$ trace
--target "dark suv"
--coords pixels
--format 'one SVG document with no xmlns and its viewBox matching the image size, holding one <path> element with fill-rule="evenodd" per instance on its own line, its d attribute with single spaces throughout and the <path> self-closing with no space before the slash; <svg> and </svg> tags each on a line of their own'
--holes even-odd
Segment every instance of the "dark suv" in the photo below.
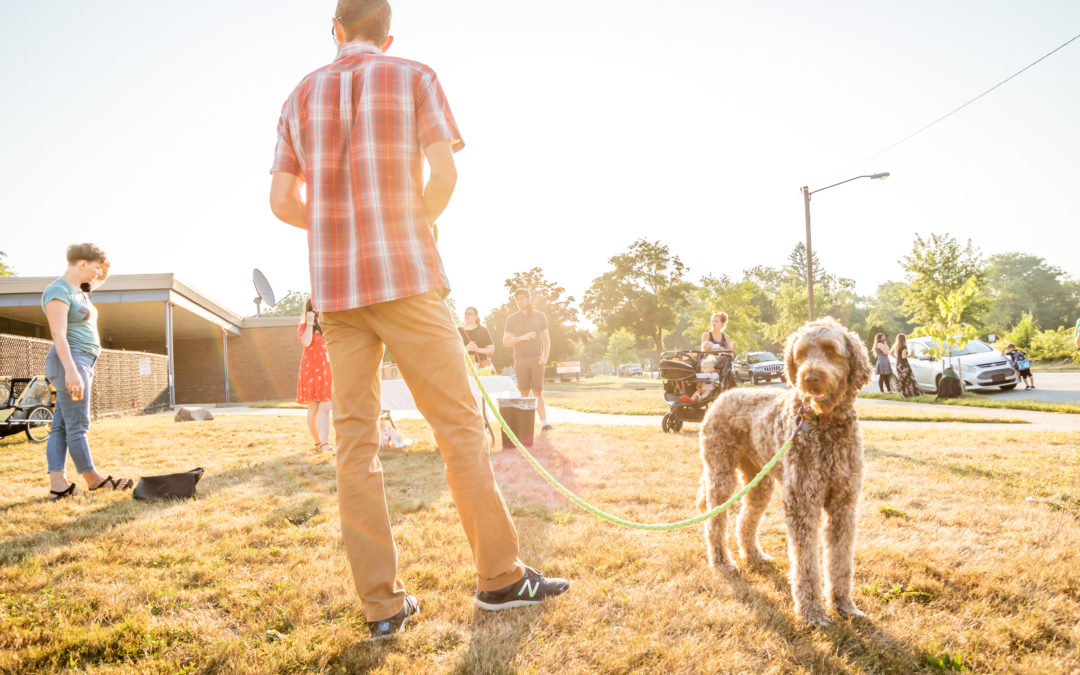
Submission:
<svg viewBox="0 0 1080 675">
<path fill-rule="evenodd" d="M 734 363 L 734 373 L 737 380 L 741 382 L 748 382 L 752 384 L 767 383 L 773 380 L 784 380 L 784 367 L 783 362 L 770 352 L 760 352 L 751 352 L 737 357 Z"/>
</svg>

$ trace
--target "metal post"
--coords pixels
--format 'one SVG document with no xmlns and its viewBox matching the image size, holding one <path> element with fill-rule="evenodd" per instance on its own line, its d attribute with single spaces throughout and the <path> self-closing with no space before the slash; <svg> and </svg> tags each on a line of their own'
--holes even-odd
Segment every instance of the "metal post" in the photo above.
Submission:
<svg viewBox="0 0 1080 675">
<path fill-rule="evenodd" d="M 811 226 L 810 213 L 810 193 L 807 186 L 803 186 L 802 190 L 804 197 L 804 201 L 806 228 L 806 271 L 808 295 L 808 311 L 809 321 L 815 320 L 814 295 L 814 284 L 812 264 Z"/>
<path fill-rule="evenodd" d="M 230 384 L 228 360 L 227 337 L 227 331 L 223 328 L 221 328 L 223 363 L 225 391 L 225 403 L 230 403 Z"/>
<path fill-rule="evenodd" d="M 174 373 L 173 317 L 173 310 L 171 302 L 165 301 L 166 341 L 168 372 L 169 404 L 170 408 L 175 408 Z"/>
</svg>

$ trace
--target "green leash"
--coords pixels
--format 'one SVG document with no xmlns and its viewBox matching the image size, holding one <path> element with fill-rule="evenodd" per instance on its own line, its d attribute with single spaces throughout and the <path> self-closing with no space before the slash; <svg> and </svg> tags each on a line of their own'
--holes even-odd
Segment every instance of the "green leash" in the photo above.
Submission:
<svg viewBox="0 0 1080 675">
<path fill-rule="evenodd" d="M 466 353 L 465 361 L 484 399 L 499 423 L 503 431 L 533 468 L 561 493 L 583 509 L 607 521 L 633 529 L 659 531 L 676 529 L 699 523 L 711 518 L 725 511 L 742 498 L 764 478 L 790 448 L 794 440 L 800 432 L 809 427 L 797 417 L 795 430 L 792 435 L 763 467 L 757 475 L 738 492 L 722 504 L 698 516 L 671 523 L 655 524 L 639 523 L 623 519 L 607 513 L 588 503 L 571 492 L 549 473 L 524 447 L 502 417 L 483 385 L 471 359 Z"/>
</svg>

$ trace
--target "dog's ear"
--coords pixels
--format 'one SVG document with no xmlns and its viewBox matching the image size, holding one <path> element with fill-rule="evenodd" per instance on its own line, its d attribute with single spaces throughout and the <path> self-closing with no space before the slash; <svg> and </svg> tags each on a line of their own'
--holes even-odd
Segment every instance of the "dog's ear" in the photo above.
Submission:
<svg viewBox="0 0 1080 675">
<path fill-rule="evenodd" d="M 795 387 L 797 383 L 797 373 L 798 367 L 795 361 L 794 353 L 796 345 L 802 334 L 802 329 L 798 329 L 787 338 L 784 349 L 784 363 L 787 382 L 790 386 Z"/>
<path fill-rule="evenodd" d="M 873 372 L 866 347 L 860 336 L 855 332 L 847 330 L 845 334 L 845 347 L 848 353 L 849 367 L 849 386 L 855 391 L 860 390 L 871 381 Z"/>
</svg>

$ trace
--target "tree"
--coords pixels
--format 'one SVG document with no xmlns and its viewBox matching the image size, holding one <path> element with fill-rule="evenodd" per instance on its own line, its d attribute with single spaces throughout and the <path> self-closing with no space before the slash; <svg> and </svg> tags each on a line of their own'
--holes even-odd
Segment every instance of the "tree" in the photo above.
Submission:
<svg viewBox="0 0 1080 675">
<path fill-rule="evenodd" d="M 493 361 L 500 369 L 512 364 L 512 349 L 501 346 L 507 318 L 519 309 L 510 294 L 518 288 L 528 289 L 531 294 L 533 307 L 546 315 L 551 343 L 549 357 L 549 363 L 565 360 L 577 352 L 574 344 L 588 335 L 577 327 L 578 313 L 573 296 L 562 297 L 566 289 L 546 279 L 541 268 L 535 267 L 527 271 L 516 273 L 504 281 L 509 301 L 494 309 L 484 321 L 497 347 Z"/>
<path fill-rule="evenodd" d="M 608 341 L 606 356 L 613 368 L 617 370 L 619 365 L 630 362 L 636 361 L 636 339 L 631 333 L 624 329 L 620 329 L 611 335 Z"/>
<path fill-rule="evenodd" d="M 798 242 L 789 255 L 789 262 L 782 270 L 770 276 L 776 290 L 772 300 L 775 310 L 774 318 L 765 328 L 765 336 L 774 343 L 783 343 L 788 336 L 807 321 L 808 313 L 808 293 L 806 285 L 806 265 L 805 244 Z M 815 316 L 832 316 L 845 325 L 850 325 L 855 301 L 854 280 L 829 274 L 820 264 L 815 254 L 814 259 L 815 293 Z"/>
<path fill-rule="evenodd" d="M 990 298 L 990 308 L 986 321 L 987 326 L 999 333 L 1018 323 L 1025 312 L 1029 312 L 1038 326 L 1055 327 L 1072 324 L 1070 319 L 1078 300 L 1074 287 L 1068 284 L 1062 269 L 1049 265 L 1042 257 L 1016 252 L 996 254 L 989 259 L 984 278 L 984 286 Z"/>
<path fill-rule="evenodd" d="M 4 260 L 6 257 L 6 253 L 0 250 L 0 277 L 9 277 L 16 276 L 15 270 L 7 264 Z"/>
<path fill-rule="evenodd" d="M 302 316 L 306 301 L 310 298 L 310 293 L 289 291 L 288 294 L 271 308 L 263 312 L 263 316 Z"/>
<path fill-rule="evenodd" d="M 902 259 L 901 264 L 905 271 L 907 285 L 902 289 L 903 303 L 902 310 L 912 324 L 919 325 L 929 324 L 939 319 L 939 298 L 948 298 L 951 292 L 961 290 L 968 279 L 974 277 L 977 285 L 982 279 L 982 256 L 969 239 L 964 247 L 951 235 L 931 234 L 927 240 L 916 233 L 911 252 Z M 965 306 L 960 321 L 979 327 L 981 318 L 986 312 L 989 303 L 984 296 L 976 296 Z"/>
<path fill-rule="evenodd" d="M 867 299 L 868 314 L 866 320 L 866 329 L 863 337 L 871 344 L 870 338 L 878 332 L 884 333 L 891 338 L 898 333 L 911 333 L 911 327 L 901 310 L 903 304 L 904 282 L 889 281 L 879 285 L 875 294 Z"/>
<path fill-rule="evenodd" d="M 699 310 L 694 317 L 698 329 L 694 335 L 696 348 L 699 347 L 700 336 L 709 327 L 712 314 L 718 311 L 724 311 L 728 316 L 728 323 L 725 332 L 733 339 L 741 350 L 748 351 L 758 349 L 760 345 L 759 336 L 762 327 L 758 320 L 762 313 L 756 302 L 762 291 L 753 281 L 745 278 L 737 283 L 724 274 L 717 278 L 707 274 L 701 281 L 696 294 L 701 301 Z"/>
<path fill-rule="evenodd" d="M 626 253 L 616 255 L 609 259 L 612 269 L 593 280 L 585 295 L 583 306 L 587 317 L 610 334 L 622 328 L 636 336 L 653 340 L 658 357 L 664 350 L 663 333 L 675 327 L 680 310 L 689 305 L 689 297 L 695 287 L 685 279 L 688 270 L 677 256 L 672 255 L 667 245 L 640 239 L 631 244 Z"/>
<path fill-rule="evenodd" d="M 932 321 L 916 328 L 915 335 L 931 337 L 933 343 L 928 350 L 932 357 L 942 359 L 942 373 L 945 369 L 945 360 L 955 348 L 962 348 L 971 340 L 976 338 L 978 333 L 975 327 L 962 320 L 968 309 L 978 298 L 979 293 L 976 277 L 972 276 L 959 288 L 952 290 L 948 294 L 935 298 L 938 310 Z M 962 371 L 959 378 L 963 388 Z"/>
<path fill-rule="evenodd" d="M 1028 349 L 1031 344 L 1032 340 L 1038 331 L 1038 324 L 1031 312 L 1025 312 L 1019 322 L 1007 333 L 998 341 L 1003 345 L 1012 343 L 1022 350 Z"/>
</svg>

